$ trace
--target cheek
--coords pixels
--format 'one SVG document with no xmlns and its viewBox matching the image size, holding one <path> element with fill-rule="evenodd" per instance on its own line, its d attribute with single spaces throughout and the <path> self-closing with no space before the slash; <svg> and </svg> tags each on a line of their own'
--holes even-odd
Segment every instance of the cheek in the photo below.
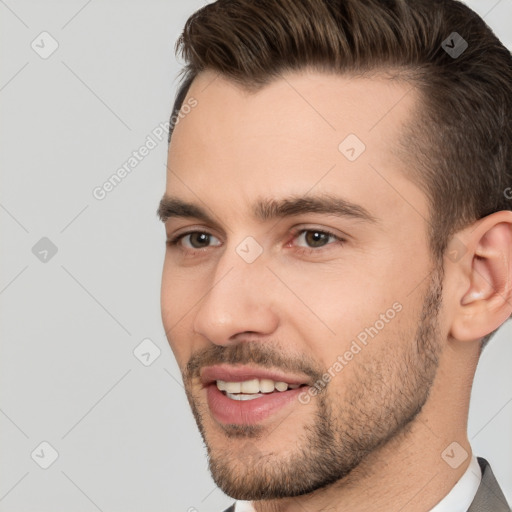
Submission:
<svg viewBox="0 0 512 512">
<path fill-rule="evenodd" d="M 385 266 L 381 260 L 380 275 L 376 275 L 375 267 L 369 266 L 370 270 L 364 270 L 355 265 L 318 266 L 318 269 L 310 268 L 301 272 L 288 270 L 281 273 L 284 282 L 288 283 L 293 292 L 286 290 L 281 291 L 281 310 L 302 334 L 302 338 L 307 346 L 304 350 L 314 354 L 315 359 L 328 368 L 338 361 L 338 356 L 344 356 L 343 365 L 359 357 L 370 346 L 386 340 L 395 339 L 406 324 L 405 320 L 409 309 L 406 305 L 415 297 L 405 297 L 407 293 L 401 281 L 392 277 L 394 272 L 392 264 Z"/>
<path fill-rule="evenodd" d="M 180 269 L 172 260 L 170 256 L 166 256 L 163 267 L 161 289 L 161 302 L 163 318 L 164 323 L 171 326 L 184 317 L 182 321 L 186 321 L 187 317 L 183 316 L 191 309 L 201 295 L 201 289 L 199 289 L 199 283 L 202 279 L 196 279 L 193 270 L 187 269 Z"/>
<path fill-rule="evenodd" d="M 166 259 L 163 270 L 161 288 L 161 313 L 163 326 L 169 343 L 176 359 L 180 366 L 189 359 L 192 349 L 190 337 L 192 330 L 192 326 L 194 306 L 203 293 L 193 288 L 197 285 L 197 281 L 189 278 L 185 278 L 178 273 L 172 265 L 171 266 Z"/>
<path fill-rule="evenodd" d="M 280 297 L 284 305 L 294 305 L 295 315 L 311 325 L 320 329 L 319 334 L 336 335 L 342 326 L 345 331 L 351 326 L 364 324 L 370 312 L 383 306 L 390 307 L 393 302 L 392 298 L 396 284 L 388 283 L 386 276 L 391 276 L 391 270 L 384 268 L 381 276 L 375 275 L 374 266 L 369 262 L 366 266 L 361 260 L 357 262 L 348 259 L 338 261 L 331 264 L 311 263 L 307 265 L 281 266 L 278 271 L 281 279 L 285 286 L 281 286 Z M 381 260 L 381 270 L 385 264 Z"/>
</svg>

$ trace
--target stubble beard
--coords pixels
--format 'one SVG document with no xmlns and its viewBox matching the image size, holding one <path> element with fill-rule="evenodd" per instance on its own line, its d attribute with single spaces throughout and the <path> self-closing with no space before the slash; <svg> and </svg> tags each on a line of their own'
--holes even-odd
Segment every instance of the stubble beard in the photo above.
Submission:
<svg viewBox="0 0 512 512">
<path fill-rule="evenodd" d="M 305 425 L 290 449 L 279 453 L 265 454 L 259 447 L 272 433 L 260 425 L 224 425 L 223 430 L 226 441 L 219 447 L 212 442 L 203 417 L 206 413 L 192 395 L 189 384 L 185 379 L 185 389 L 195 419 L 206 446 L 210 471 L 215 482 L 227 495 L 239 500 L 266 500 L 300 496 L 331 485 L 343 479 L 371 453 L 397 436 L 405 436 L 427 400 L 437 371 L 441 347 L 438 329 L 438 316 L 442 299 L 442 272 L 438 269 L 433 272 L 424 300 L 414 342 L 394 344 L 392 339 L 379 346 L 387 347 L 360 365 L 354 359 L 351 363 L 353 372 L 350 381 L 343 384 L 343 396 L 327 387 L 308 406 L 297 403 L 296 407 L 314 407 L 313 420 Z M 402 347 L 403 353 L 395 353 L 392 347 Z M 371 351 L 373 347 L 369 345 L 362 350 Z"/>
</svg>

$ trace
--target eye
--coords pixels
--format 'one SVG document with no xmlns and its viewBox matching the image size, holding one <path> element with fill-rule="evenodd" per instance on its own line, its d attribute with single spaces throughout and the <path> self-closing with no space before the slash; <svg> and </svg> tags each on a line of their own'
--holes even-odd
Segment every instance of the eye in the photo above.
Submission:
<svg viewBox="0 0 512 512">
<path fill-rule="evenodd" d="M 294 239 L 301 241 L 306 245 L 299 245 L 299 251 L 310 253 L 319 251 L 314 249 L 320 249 L 328 245 L 334 245 L 333 243 L 329 243 L 329 240 L 333 240 L 341 245 L 346 241 L 337 235 L 329 231 L 311 228 L 296 231 L 294 234 Z"/>
<path fill-rule="evenodd" d="M 212 235 L 206 232 L 196 231 L 190 231 L 176 236 L 168 240 L 167 244 L 172 246 L 183 245 L 187 249 L 200 249 L 208 247 L 211 240 L 214 239 L 218 241 L 218 239 Z M 182 241 L 186 241 L 188 238 L 188 244 L 183 244 Z"/>
<path fill-rule="evenodd" d="M 293 240 L 297 239 L 300 243 L 296 246 L 298 252 L 310 254 L 322 252 L 322 248 L 331 245 L 335 245 L 336 241 L 341 246 L 345 241 L 343 238 L 327 230 L 310 228 L 306 229 L 295 230 L 292 234 Z M 167 245 L 174 247 L 180 246 L 185 250 L 191 251 L 205 249 L 211 246 L 219 246 L 221 243 L 218 238 L 207 232 L 199 231 L 189 231 L 175 236 L 167 241 Z M 288 243 L 287 248 L 292 244 Z M 212 241 L 218 242 L 212 244 Z"/>
</svg>

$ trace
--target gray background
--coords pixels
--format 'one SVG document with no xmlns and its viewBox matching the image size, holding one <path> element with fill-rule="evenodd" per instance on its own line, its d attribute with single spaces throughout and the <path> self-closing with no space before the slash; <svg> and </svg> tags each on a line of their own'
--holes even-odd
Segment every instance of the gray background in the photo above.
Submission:
<svg viewBox="0 0 512 512">
<path fill-rule="evenodd" d="M 173 45 L 189 15 L 205 3 L 200 1 L 83 1 L 0 0 L 0 73 L 2 185 L 0 193 L 0 217 L 2 224 L 0 303 L 2 335 L 0 397 L 1 460 L 0 481 L 0 508 L 1 512 L 186 511 L 219 511 L 233 501 L 215 487 L 208 472 L 204 449 L 181 385 L 181 379 L 161 326 L 159 296 L 165 232 L 154 214 L 165 185 L 166 142 L 164 137 L 115 189 L 102 200 L 94 199 L 92 189 L 101 185 L 144 143 L 158 125 L 168 119 L 177 84 L 178 63 L 174 56 Z M 469 420 L 469 437 L 475 453 L 486 457 L 512 503 L 512 434 L 511 326 L 507 322 L 485 351 L 475 377 Z M 512 1 L 480 0 L 468 3 L 484 17 L 507 46 L 512 49 Z M 55 53 L 44 59 L 31 46 L 33 40 L 40 53 L 51 50 L 50 36 L 38 36 L 45 30 L 59 45 Z M 136 359 L 134 349 L 146 338 L 150 354 Z M 51 449 L 39 444 L 46 440 L 58 453 L 58 459 L 46 470 L 39 465 L 51 462 Z M 46 240 L 34 247 L 45 236 L 58 248 L 54 256 Z"/>
</svg>

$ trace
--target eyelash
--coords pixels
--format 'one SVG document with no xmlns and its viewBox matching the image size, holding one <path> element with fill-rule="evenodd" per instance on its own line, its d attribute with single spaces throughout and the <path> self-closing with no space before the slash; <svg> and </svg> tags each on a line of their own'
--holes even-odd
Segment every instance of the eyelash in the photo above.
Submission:
<svg viewBox="0 0 512 512">
<path fill-rule="evenodd" d="M 300 247 L 296 250 L 301 254 L 310 255 L 313 253 L 323 252 L 329 245 L 338 245 L 342 246 L 346 241 L 345 239 L 328 230 L 322 229 L 323 230 L 312 228 L 308 228 L 304 229 L 300 229 L 292 230 L 293 240 L 304 233 L 311 232 L 320 233 L 336 239 L 338 243 L 332 244 L 328 243 L 324 246 L 316 248 Z M 193 234 L 205 234 L 211 236 L 215 236 L 205 231 L 192 230 L 181 234 L 180 234 L 168 240 L 166 244 L 171 247 L 177 247 L 182 239 L 187 236 Z M 182 248 L 183 251 L 197 253 L 209 248 L 207 247 L 195 249 Z"/>
</svg>

